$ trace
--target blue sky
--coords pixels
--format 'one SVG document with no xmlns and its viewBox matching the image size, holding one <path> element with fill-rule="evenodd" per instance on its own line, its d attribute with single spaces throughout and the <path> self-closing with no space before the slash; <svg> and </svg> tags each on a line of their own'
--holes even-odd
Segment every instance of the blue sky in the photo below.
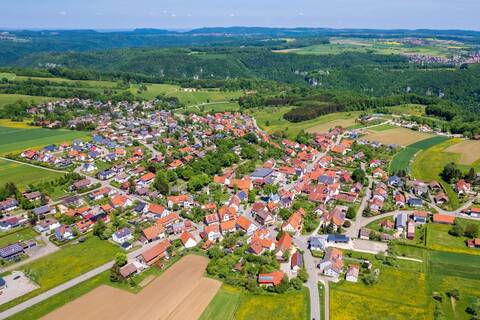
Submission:
<svg viewBox="0 0 480 320">
<path fill-rule="evenodd" d="M 208 26 L 228 26 L 317 27 L 348 28 L 384 28 L 389 29 L 398 28 L 461 29 L 480 30 L 480 0 L 92 0 L 4 0 L 0 6 L 1 10 L 0 28 L 16 29 L 21 28 L 51 28 L 74 29 L 90 28 L 99 29 L 120 29 L 144 27 L 154 28 L 185 29 Z"/>
</svg>

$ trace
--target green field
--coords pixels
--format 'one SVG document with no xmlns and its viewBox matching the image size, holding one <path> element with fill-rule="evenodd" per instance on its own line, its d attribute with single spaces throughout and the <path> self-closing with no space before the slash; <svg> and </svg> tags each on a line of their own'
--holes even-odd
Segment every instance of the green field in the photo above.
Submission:
<svg viewBox="0 0 480 320">
<path fill-rule="evenodd" d="M 19 94 L 0 94 L 0 109 L 9 104 L 14 103 L 20 100 L 26 101 L 28 102 L 32 102 L 32 104 L 40 103 L 53 100 L 56 98 L 43 97 L 35 96 L 31 96 Z"/>
<path fill-rule="evenodd" d="M 21 229 L 20 229 L 8 232 L 4 232 L 0 233 L 0 248 L 20 241 L 30 240 L 33 239 L 38 236 L 38 232 L 37 234 L 32 228 L 23 228 Z"/>
<path fill-rule="evenodd" d="M 369 53 L 390 55 L 393 54 L 418 54 L 429 55 L 439 57 L 445 57 L 464 52 L 468 49 L 468 45 L 458 43 L 456 46 L 449 46 L 444 42 L 437 40 L 427 44 L 414 46 L 398 42 L 394 40 L 389 41 L 385 39 L 371 39 L 349 38 L 338 38 L 332 37 L 329 44 L 320 44 L 294 49 L 276 51 L 281 53 L 290 52 L 299 54 L 318 55 L 338 54 L 348 52 Z"/>
<path fill-rule="evenodd" d="M 85 132 L 67 130 L 57 129 L 58 130 L 39 128 L 29 129 L 5 127 L 0 127 L 0 155 L 5 155 L 11 153 L 20 153 L 29 148 L 38 149 L 50 144 L 59 144 L 65 142 L 70 142 L 76 139 L 81 139 L 87 137 L 89 133 Z"/>
<path fill-rule="evenodd" d="M 386 123 L 384 124 L 383 124 L 369 128 L 368 129 L 368 130 L 380 132 L 380 131 L 384 131 L 392 129 L 398 128 L 397 126 Z"/>
<path fill-rule="evenodd" d="M 359 116 L 361 112 L 353 112 L 335 113 L 319 117 L 315 119 L 296 123 L 289 122 L 282 117 L 287 112 L 293 108 L 291 107 L 265 107 L 263 108 L 259 108 L 249 111 L 251 115 L 255 117 L 259 126 L 267 132 L 272 133 L 277 131 L 284 132 L 289 138 L 293 139 L 302 130 L 306 130 L 326 124 L 327 126 L 330 122 L 346 120 L 353 124 L 355 119 Z"/>
<path fill-rule="evenodd" d="M 401 151 L 394 156 L 390 164 L 390 172 L 395 173 L 401 170 L 408 170 L 410 166 L 411 161 L 418 152 L 422 150 L 426 150 L 438 144 L 448 140 L 448 137 L 436 136 L 434 137 L 419 141 L 403 148 Z"/>
<path fill-rule="evenodd" d="M 116 253 L 120 251 L 119 247 L 107 241 L 100 240 L 96 237 L 88 237 L 84 243 L 68 245 L 64 247 L 60 250 L 30 263 L 22 267 L 23 271 L 34 281 L 40 285 L 40 288 L 14 300 L 0 306 L 1 311 L 5 310 L 24 301 L 63 283 L 114 259 Z"/>
<path fill-rule="evenodd" d="M 364 254 L 354 254 L 355 257 L 360 256 L 368 259 L 374 263 L 374 267 L 380 269 L 380 274 L 378 282 L 371 286 L 365 285 L 360 279 L 358 283 L 342 281 L 338 283 L 330 283 L 330 317 L 332 320 L 381 319 L 401 320 L 406 319 L 425 319 L 427 314 L 428 304 L 426 290 L 426 280 L 422 263 L 399 260 L 396 261 L 397 266 L 393 266 L 381 265 L 372 255 Z"/>
<path fill-rule="evenodd" d="M 476 255 L 480 255 L 480 250 L 473 248 L 467 248 L 466 243 L 467 237 L 456 237 L 449 234 L 448 232 L 452 227 L 449 225 L 437 224 L 428 224 L 427 237 L 427 247 L 434 250 L 450 252 L 455 253 L 460 253 Z M 457 218 L 455 222 L 464 226 L 470 223 L 475 224 L 480 227 L 480 221 L 469 220 Z"/>
<path fill-rule="evenodd" d="M 0 186 L 8 182 L 14 182 L 16 186 L 22 189 L 30 184 L 37 184 L 41 182 L 45 182 L 50 181 L 54 179 L 63 175 L 62 173 L 56 172 L 51 171 L 30 166 L 12 162 L 0 159 Z"/>
<path fill-rule="evenodd" d="M 281 320 L 300 319 L 309 319 L 310 312 L 309 307 L 309 297 L 307 288 L 300 291 L 290 291 L 284 294 L 259 295 L 255 295 L 238 288 L 225 285 L 224 284 L 211 302 L 200 318 L 200 320 L 258 320 L 277 319 Z"/>
<path fill-rule="evenodd" d="M 229 102 L 227 103 L 219 102 L 217 103 L 211 103 L 203 105 L 197 105 L 189 106 L 183 109 L 178 110 L 180 111 L 184 111 L 197 112 L 206 113 L 227 112 L 232 112 L 239 111 L 240 107 L 238 103 L 236 102 Z"/>
<path fill-rule="evenodd" d="M 425 114 L 425 107 L 424 105 L 414 104 L 405 104 L 396 106 L 391 107 L 387 107 L 392 113 L 404 115 L 403 114 L 419 116 L 424 116 Z"/>
</svg>

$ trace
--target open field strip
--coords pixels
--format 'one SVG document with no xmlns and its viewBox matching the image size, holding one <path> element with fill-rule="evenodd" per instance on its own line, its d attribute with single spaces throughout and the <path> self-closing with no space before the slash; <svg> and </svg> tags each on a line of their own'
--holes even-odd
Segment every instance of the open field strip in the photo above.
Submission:
<svg viewBox="0 0 480 320">
<path fill-rule="evenodd" d="M 376 132 L 372 130 L 366 136 L 361 138 L 369 141 L 381 143 L 385 145 L 397 145 L 406 146 L 414 143 L 428 138 L 433 137 L 433 134 L 425 133 L 404 128 L 398 127 L 394 128 Z"/>
<path fill-rule="evenodd" d="M 480 159 L 480 141 L 476 140 L 465 140 L 458 143 L 448 147 L 443 151 L 447 153 L 453 153 L 460 155 L 459 161 L 458 159 L 459 164 L 470 165 Z"/>
<path fill-rule="evenodd" d="M 296 319 L 305 320 L 309 319 L 310 314 L 309 305 L 309 294 L 306 288 L 301 291 L 289 291 L 283 294 L 256 295 L 241 289 L 226 285 L 223 285 L 215 297 L 199 319 L 201 320 L 271 320 L 273 315 L 275 319 L 283 320 Z"/>
<path fill-rule="evenodd" d="M 47 101 L 51 101 L 59 98 L 44 97 L 36 96 L 31 96 L 19 94 L 5 94 L 1 93 L 0 96 L 0 109 L 9 104 L 14 103 L 20 100 L 28 102 L 39 103 L 45 102 Z"/>
<path fill-rule="evenodd" d="M 209 259 L 194 255 L 190 255 L 183 258 L 138 293 L 134 294 L 118 289 L 103 285 L 56 310 L 41 319 L 44 319 L 140 319 L 178 319 L 179 315 L 183 319 L 194 319 L 198 318 L 220 287 L 221 282 L 208 278 L 204 278 L 203 275 Z M 180 311 L 176 315 L 175 311 Z"/>
<path fill-rule="evenodd" d="M 64 174 L 57 172 L 55 172 L 41 168 L 34 167 L 23 164 L 16 163 L 0 159 L 0 186 L 8 182 L 14 182 L 18 188 L 22 188 L 27 186 L 32 183 L 35 184 L 39 183 L 43 181 L 49 181 L 55 178 L 62 176 Z"/>
</svg>

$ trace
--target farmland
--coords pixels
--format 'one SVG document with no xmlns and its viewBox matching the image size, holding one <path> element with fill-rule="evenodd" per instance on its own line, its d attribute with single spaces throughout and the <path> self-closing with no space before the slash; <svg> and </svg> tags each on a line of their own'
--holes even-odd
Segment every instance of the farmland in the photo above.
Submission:
<svg viewBox="0 0 480 320">
<path fill-rule="evenodd" d="M 152 282 L 137 294 L 128 293 L 122 290 L 106 286 L 101 286 L 47 315 L 44 319 L 62 319 L 66 317 L 73 319 L 117 319 L 121 315 L 129 319 L 143 319 L 147 318 L 158 319 L 189 319 L 198 318 L 218 290 L 221 283 L 215 280 L 203 277 L 203 273 L 207 264 L 208 260 L 199 256 L 191 255 L 182 259 L 168 270 L 161 276 Z"/>
<path fill-rule="evenodd" d="M 355 120 L 360 114 L 360 112 L 353 112 L 335 113 L 319 117 L 315 119 L 296 123 L 289 122 L 283 118 L 283 115 L 291 109 L 291 107 L 267 107 L 263 108 L 260 108 L 250 111 L 251 115 L 255 117 L 259 126 L 263 129 L 270 133 L 273 133 L 277 131 L 283 132 L 290 138 L 295 138 L 298 133 L 302 130 L 311 132 L 328 131 L 328 129 L 333 128 L 338 125 L 346 125 L 350 126 L 355 124 Z"/>
<path fill-rule="evenodd" d="M 4 155 L 12 153 L 19 153 L 29 148 L 36 149 L 43 147 L 49 144 L 59 144 L 65 142 L 71 142 L 72 140 L 84 138 L 88 136 L 87 132 L 64 130 L 57 130 L 40 128 L 30 129 L 22 128 L 0 127 L 0 155 Z"/>
<path fill-rule="evenodd" d="M 459 154 L 460 156 L 458 162 L 460 164 L 466 165 L 470 165 L 476 161 L 480 159 L 480 141 L 474 140 L 464 140 L 445 149 L 444 152 L 451 153 Z"/>
<path fill-rule="evenodd" d="M 235 319 L 240 320 L 254 320 L 271 319 L 274 314 L 276 319 L 309 319 L 308 290 L 294 291 L 279 295 L 255 295 L 227 285 L 224 285 L 201 316 L 200 320 L 231 320 Z"/>
<path fill-rule="evenodd" d="M 21 164 L 8 161 L 0 159 L 0 185 L 9 182 L 15 182 L 16 186 L 20 188 L 23 188 L 33 183 L 36 184 L 43 182 L 52 180 L 63 175 L 62 173 L 56 172 Z"/>
<path fill-rule="evenodd" d="M 370 131 L 368 135 L 365 138 L 366 140 L 371 141 L 375 141 L 381 143 L 385 145 L 397 145 L 406 146 L 425 139 L 432 137 L 431 134 L 421 132 L 399 127 L 378 131 Z"/>
<path fill-rule="evenodd" d="M 394 173 L 400 170 L 406 170 L 410 167 L 410 163 L 413 158 L 419 151 L 427 149 L 435 145 L 448 140 L 448 138 L 440 136 L 437 136 L 423 140 L 417 142 L 407 146 L 400 151 L 400 152 L 395 155 L 390 165 L 390 172 Z"/>
<path fill-rule="evenodd" d="M 4 106 L 18 101 L 21 100 L 34 103 L 42 103 L 42 102 L 54 100 L 56 98 L 43 97 L 35 96 L 31 96 L 19 94 L 0 94 L 0 109 L 4 107 Z"/>
<path fill-rule="evenodd" d="M 367 286 L 363 282 L 353 283 L 344 281 L 330 284 L 330 314 L 332 320 L 341 319 L 420 319 L 425 318 L 427 313 L 426 277 L 422 269 L 422 264 L 417 262 L 397 261 L 398 266 L 394 267 L 383 265 L 376 265 L 380 270 L 380 274 L 378 282 L 371 286 Z M 364 256 L 375 263 L 375 258 L 369 255 L 363 254 L 359 256 Z M 410 283 L 415 283 L 415 286 L 411 286 Z M 402 292 L 400 297 L 398 292 Z"/>
<path fill-rule="evenodd" d="M 105 241 L 102 241 L 95 237 L 90 237 L 83 243 L 76 244 L 67 246 L 62 249 L 28 264 L 23 267 L 23 271 L 35 282 L 40 285 L 40 288 L 28 294 L 0 306 L 2 311 L 43 292 L 80 275 L 113 259 L 119 250 L 117 246 Z"/>
</svg>

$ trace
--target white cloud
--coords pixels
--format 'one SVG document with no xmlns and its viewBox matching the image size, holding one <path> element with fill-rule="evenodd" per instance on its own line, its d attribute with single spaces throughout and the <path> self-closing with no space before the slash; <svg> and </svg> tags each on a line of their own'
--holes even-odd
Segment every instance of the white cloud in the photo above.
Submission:
<svg viewBox="0 0 480 320">
<path fill-rule="evenodd" d="M 175 13 L 171 13 L 170 17 L 171 16 L 172 17 L 176 17 L 176 14 Z"/>
<path fill-rule="evenodd" d="M 64 16 L 68 14 L 67 13 L 66 11 L 60 11 L 59 14 Z"/>
<path fill-rule="evenodd" d="M 235 14 L 232 13 L 228 15 L 231 17 L 235 17 Z"/>
</svg>

